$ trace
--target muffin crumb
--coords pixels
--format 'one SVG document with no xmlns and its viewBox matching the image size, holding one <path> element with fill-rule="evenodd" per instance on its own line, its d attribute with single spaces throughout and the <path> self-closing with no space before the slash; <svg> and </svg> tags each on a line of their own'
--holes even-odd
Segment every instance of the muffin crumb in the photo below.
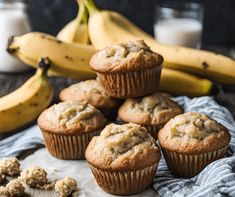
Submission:
<svg viewBox="0 0 235 197">
<path fill-rule="evenodd" d="M 67 177 L 64 177 L 66 178 L 60 180 L 55 183 L 55 192 L 59 194 L 60 196 L 61 197 L 66 197 L 70 195 L 75 191 L 79 190 L 78 186 L 77 188 L 77 183 L 75 179 Z"/>
<path fill-rule="evenodd" d="M 0 197 L 9 197 L 10 195 L 6 187 L 0 186 Z"/>
<path fill-rule="evenodd" d="M 15 179 L 11 181 L 6 185 L 6 188 L 9 193 L 9 196 L 14 197 L 18 197 L 23 196 L 24 192 L 25 192 L 25 188 L 24 187 L 20 181 L 21 180 Z"/>
<path fill-rule="evenodd" d="M 3 158 L 0 162 L 0 172 L 3 174 L 11 176 L 15 176 L 20 174 L 20 164 L 18 159 L 14 157 L 10 157 L 8 158 Z"/>
<path fill-rule="evenodd" d="M 44 189 L 44 184 L 45 186 L 48 182 L 47 177 L 47 172 L 42 168 L 38 166 L 34 166 L 23 170 L 21 173 L 20 179 L 27 185 L 31 187 L 40 189 Z"/>
</svg>

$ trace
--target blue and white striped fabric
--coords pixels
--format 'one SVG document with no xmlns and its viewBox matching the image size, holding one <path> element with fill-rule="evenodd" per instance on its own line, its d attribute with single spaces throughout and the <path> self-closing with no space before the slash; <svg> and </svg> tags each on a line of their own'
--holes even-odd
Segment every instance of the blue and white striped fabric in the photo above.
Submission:
<svg viewBox="0 0 235 197">
<path fill-rule="evenodd" d="M 168 169 L 163 157 L 161 159 L 156 177 L 154 181 L 153 188 L 160 196 L 171 197 L 181 197 L 185 196 L 194 197 L 214 196 L 216 197 L 231 196 L 235 197 L 235 123 L 231 114 L 227 109 L 219 105 L 210 97 L 203 97 L 191 99 L 187 97 L 178 97 L 173 99 L 180 104 L 186 111 L 197 111 L 208 115 L 227 127 L 230 132 L 232 137 L 226 157 L 216 161 L 209 165 L 196 177 L 189 179 L 185 179 L 175 178 Z M 44 144 L 42 135 L 37 126 L 34 126 L 22 132 L 8 138 L 4 140 L 0 141 L 0 158 L 13 155 L 17 156 L 25 150 L 37 147 L 42 147 Z"/>
<path fill-rule="evenodd" d="M 232 137 L 229 148 L 226 158 L 221 159 L 216 161 L 209 165 L 198 175 L 190 179 L 176 178 L 170 172 L 167 167 L 164 158 L 161 159 L 156 177 L 154 181 L 153 187 L 157 193 L 161 196 L 168 197 L 199 197 L 210 196 L 217 197 L 228 196 L 235 197 L 235 123 L 232 116 L 229 111 L 225 108 L 219 105 L 210 97 L 205 97 L 190 99 L 187 97 L 178 97 L 173 99 L 180 104 L 186 111 L 195 111 L 203 113 L 208 115 L 216 120 L 228 128 Z"/>
</svg>

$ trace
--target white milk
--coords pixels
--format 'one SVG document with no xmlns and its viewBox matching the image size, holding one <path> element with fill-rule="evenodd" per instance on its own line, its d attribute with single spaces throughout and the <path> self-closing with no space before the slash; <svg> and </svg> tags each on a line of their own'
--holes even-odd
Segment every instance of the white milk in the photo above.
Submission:
<svg viewBox="0 0 235 197">
<path fill-rule="evenodd" d="M 29 25 L 27 21 L 27 18 L 23 10 L 19 9 L 0 9 L 0 41 L 1 39 L 0 46 L 0 72 L 17 72 L 27 70 L 29 67 L 7 53 L 9 52 L 6 51 L 8 40 L 8 38 L 13 35 L 17 35 L 25 33 L 30 31 L 30 29 Z"/>
<path fill-rule="evenodd" d="M 178 18 L 171 18 L 169 19 L 165 19 L 160 21 L 159 20 L 157 24 L 155 24 L 154 29 L 155 37 L 159 42 L 167 44 L 184 46 L 189 47 L 195 48 L 200 47 L 202 28 L 202 24 L 198 21 L 194 19 Z"/>
</svg>

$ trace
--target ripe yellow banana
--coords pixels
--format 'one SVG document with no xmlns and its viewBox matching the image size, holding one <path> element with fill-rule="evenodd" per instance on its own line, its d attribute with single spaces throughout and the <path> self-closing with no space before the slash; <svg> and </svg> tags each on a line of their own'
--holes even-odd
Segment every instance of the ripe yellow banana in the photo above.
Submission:
<svg viewBox="0 0 235 197">
<path fill-rule="evenodd" d="M 0 98 L 0 132 L 8 132 L 16 129 L 32 121 L 38 117 L 42 111 L 48 107 L 52 100 L 53 96 L 53 89 L 49 82 L 46 74 L 47 72 L 48 66 L 45 61 L 40 63 L 42 67 L 38 68 L 34 76 L 29 79 L 19 88 L 13 92 L 5 96 Z"/>
<path fill-rule="evenodd" d="M 207 95 L 213 93 L 214 87 L 215 87 L 212 82 L 206 79 L 200 78 L 190 74 L 179 71 L 166 68 L 163 68 L 162 71 L 161 76 L 159 89 L 161 91 L 169 93 L 173 95 L 179 95 L 196 96 L 200 96 Z"/>
<path fill-rule="evenodd" d="M 126 18 L 118 13 L 111 11 L 99 11 L 95 6 L 92 0 L 82 0 L 87 7 L 90 15 L 88 23 L 90 39 L 93 45 L 97 49 L 101 49 L 111 44 L 119 42 L 124 42 L 130 40 L 143 39 L 151 48 L 153 50 L 163 55 L 165 62 L 165 66 L 189 72 L 196 73 L 222 83 L 235 83 L 235 61 L 228 57 L 211 52 L 202 50 L 199 50 L 183 47 L 166 45 L 158 43 L 154 38 L 143 31 L 132 23 Z"/>
<path fill-rule="evenodd" d="M 90 69 L 89 65 L 89 61 L 91 57 L 96 51 L 92 46 L 76 43 L 77 44 L 66 43 L 61 41 L 50 35 L 43 33 L 36 32 L 32 32 L 19 36 L 13 36 L 9 41 L 8 48 L 8 52 L 21 60 L 25 63 L 36 68 L 38 67 L 37 61 L 42 57 L 47 57 L 51 60 L 52 65 L 50 69 L 54 75 L 63 76 L 64 74 L 69 75 L 67 74 L 75 75 L 81 80 L 95 78 L 95 73 Z"/>
<path fill-rule="evenodd" d="M 62 41 L 70 43 L 78 43 L 89 44 L 88 24 L 88 13 L 87 9 L 82 2 L 78 0 L 79 10 L 77 17 L 66 25 L 63 29 L 62 28 L 58 34 L 57 33 L 57 38 Z"/>
</svg>

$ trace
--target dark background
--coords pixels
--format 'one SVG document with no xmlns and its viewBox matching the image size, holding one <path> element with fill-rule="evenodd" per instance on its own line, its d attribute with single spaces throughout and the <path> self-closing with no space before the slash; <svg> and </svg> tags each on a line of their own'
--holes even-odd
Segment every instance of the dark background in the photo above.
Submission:
<svg viewBox="0 0 235 197">
<path fill-rule="evenodd" d="M 205 8 L 205 13 L 203 41 L 203 45 L 215 45 L 232 47 L 235 46 L 235 0 L 197 0 L 189 2 L 199 2 L 203 4 Z M 56 34 L 64 25 L 75 17 L 77 13 L 77 6 L 75 0 L 29 0 L 29 5 L 28 12 L 30 17 L 33 30 Z M 95 2 L 99 8 L 114 10 L 123 14 L 140 27 L 149 33 L 153 34 L 154 9 L 156 4 L 164 0 L 95 0 Z M 186 1 L 177 0 L 177 2 L 184 2 Z"/>
</svg>

